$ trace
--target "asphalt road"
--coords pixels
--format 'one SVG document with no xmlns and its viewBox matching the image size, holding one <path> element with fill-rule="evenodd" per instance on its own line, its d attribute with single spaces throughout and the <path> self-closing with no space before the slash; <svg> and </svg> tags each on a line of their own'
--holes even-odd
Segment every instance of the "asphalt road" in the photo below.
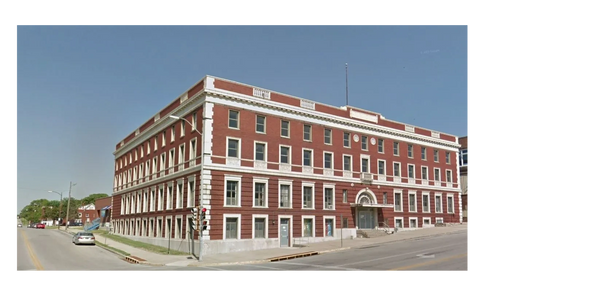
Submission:
<svg viewBox="0 0 600 300">
<path fill-rule="evenodd" d="M 409 240 L 399 241 L 313 256 L 282 261 L 258 264 L 213 266 L 207 267 L 186 267 L 170 266 L 166 267 L 132 264 L 123 260 L 117 255 L 97 246 L 73 245 L 70 236 L 62 232 L 55 230 L 24 228 L 18 228 L 17 261 L 17 270 L 128 270 L 149 271 L 176 270 L 195 271 L 199 270 L 212 271 L 242 270 L 263 271 L 300 271 L 304 270 L 337 271 L 390 270 L 467 270 L 468 263 L 467 250 L 467 230 L 455 233 Z"/>
</svg>

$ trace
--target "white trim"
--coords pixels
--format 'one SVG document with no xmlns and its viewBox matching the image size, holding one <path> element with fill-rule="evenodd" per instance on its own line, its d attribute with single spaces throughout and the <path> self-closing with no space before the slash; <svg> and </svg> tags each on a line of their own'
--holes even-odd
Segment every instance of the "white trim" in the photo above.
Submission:
<svg viewBox="0 0 600 300">
<path fill-rule="evenodd" d="M 433 149 L 433 160 L 435 163 L 439 163 L 439 151 L 440 153 L 439 149 Z M 437 159 L 436 157 L 437 155 Z"/>
<path fill-rule="evenodd" d="M 254 150 L 252 158 L 255 162 L 257 161 L 264 162 L 268 162 L 268 143 L 263 141 L 256 141 L 255 139 L 254 144 Z M 264 146 L 263 160 L 257 160 L 256 157 L 257 151 L 256 153 L 257 145 L 258 144 L 263 144 Z"/>
<path fill-rule="evenodd" d="M 335 185 L 333 184 L 325 184 L 324 182 L 323 187 L 323 210 L 334 210 L 336 209 L 335 202 Z M 332 203 L 331 207 L 326 207 L 326 203 L 325 201 L 326 199 L 325 194 L 325 190 L 329 188 L 330 189 L 332 189 Z"/>
<path fill-rule="evenodd" d="M 228 115 L 227 122 L 227 128 L 231 129 L 235 129 L 239 130 L 240 129 L 241 117 L 240 119 L 241 114 L 239 108 L 238 110 L 234 109 L 228 108 L 228 110 L 227 117 Z M 231 113 L 231 111 L 237 112 L 237 114 L 236 123 L 237 127 L 230 127 Z"/>
<path fill-rule="evenodd" d="M 444 182 L 452 184 L 453 182 L 453 178 L 452 169 L 448 169 L 444 170 L 446 171 L 445 177 L 446 175 L 446 181 Z M 450 178 L 448 178 L 448 172 L 450 172 Z M 448 180 L 449 179 L 451 180 Z"/>
<path fill-rule="evenodd" d="M 322 151 L 323 153 L 323 164 L 322 169 L 323 167 L 323 171 L 325 174 L 325 170 L 331 170 L 332 172 L 331 176 L 333 176 L 333 170 L 335 170 L 335 164 L 334 166 L 335 157 L 335 153 L 330 151 Z M 331 154 L 331 162 L 330 160 L 331 165 L 330 168 L 325 167 L 325 154 Z"/>
<path fill-rule="evenodd" d="M 441 193 L 435 193 L 434 201 L 435 209 L 434 213 L 440 214 L 439 213 L 443 213 L 443 198 Z M 442 211 L 438 212 L 438 208 L 437 197 L 441 198 L 440 199 L 440 202 L 439 207 L 442 209 L 440 210 Z"/>
<path fill-rule="evenodd" d="M 395 181 L 400 181 L 402 177 L 402 173 L 401 169 L 402 163 L 398 161 L 392 161 L 393 165 L 392 174 L 394 178 L 395 176 Z M 398 167 L 398 175 L 395 174 L 395 168 L 394 168 L 397 163 Z"/>
<path fill-rule="evenodd" d="M 324 145 L 332 145 L 333 143 L 333 132 L 332 128 L 326 127 L 324 127 L 323 130 L 323 136 L 324 140 L 323 141 Z M 329 131 L 330 135 L 330 137 L 329 135 L 330 140 L 328 144 L 325 140 L 326 138 L 326 132 Z"/>
<path fill-rule="evenodd" d="M 387 175 L 386 165 L 386 160 L 384 159 L 377 159 L 377 175 L 381 175 L 384 176 L 384 180 Z M 379 166 L 380 162 L 383 162 L 383 174 L 379 173 L 380 170 Z"/>
<path fill-rule="evenodd" d="M 415 179 L 416 175 L 415 165 L 413 164 L 406 164 L 407 166 L 407 178 L 410 179 Z M 411 165 L 413 169 L 412 176 L 411 178 L 411 174 L 410 169 Z"/>
<path fill-rule="evenodd" d="M 301 189 L 301 201 L 302 201 L 301 205 L 301 209 L 306 210 L 314 210 L 315 208 L 315 183 L 313 182 L 302 182 Z M 306 187 L 311 187 L 312 192 L 311 195 L 311 199 L 312 207 L 304 207 L 304 188 Z"/>
<path fill-rule="evenodd" d="M 223 214 L 223 234 L 222 238 L 224 241 L 227 240 L 233 240 L 231 239 L 227 239 L 226 236 L 226 219 L 229 218 L 237 218 L 237 238 L 235 239 L 240 240 L 241 238 L 241 214 Z"/>
<path fill-rule="evenodd" d="M 308 142 L 312 142 L 313 138 L 313 131 L 312 124 L 307 124 L 307 122 L 301 122 L 303 125 L 303 129 L 302 133 L 303 137 L 303 141 Z M 310 135 L 308 140 L 306 139 L 305 138 L 305 130 L 306 126 L 309 126 L 309 135 Z"/>
<path fill-rule="evenodd" d="M 290 138 L 290 121 L 282 118 L 281 120 L 280 118 L 280 129 L 279 131 L 280 137 L 286 138 Z M 287 122 L 287 136 L 282 135 L 282 134 L 283 122 Z"/>
<path fill-rule="evenodd" d="M 440 183 L 441 181 L 441 169 L 436 167 L 434 167 L 434 176 L 433 180 L 437 183 Z M 435 178 L 436 176 L 435 177 L 436 173 L 436 169 L 438 173 L 438 177 L 437 179 Z"/>
<path fill-rule="evenodd" d="M 226 175 L 224 177 L 224 199 L 223 206 L 226 207 L 241 207 L 241 186 L 242 176 Z M 227 202 L 227 182 L 229 181 L 233 181 L 237 182 L 237 189 L 235 197 L 236 197 L 236 201 L 237 205 L 228 205 Z"/>
<path fill-rule="evenodd" d="M 422 197 L 421 202 L 422 212 L 425 213 L 430 213 L 431 211 L 431 201 L 430 194 L 431 193 L 422 191 L 421 193 Z M 424 199 L 425 196 L 427 196 L 427 211 L 424 210 L 425 206 L 422 204 L 425 202 Z"/>
<path fill-rule="evenodd" d="M 240 159 L 241 157 L 241 147 L 242 139 L 237 137 L 226 136 L 226 143 L 225 156 L 228 158 L 235 158 Z M 232 140 L 236 140 L 238 141 L 237 150 L 237 156 L 229 156 L 229 141 Z"/>
<path fill-rule="evenodd" d="M 314 167 L 314 150 L 310 148 L 302 148 L 302 164 L 300 164 L 304 167 Z M 305 161 L 304 152 L 308 150 L 308 152 L 309 150 L 311 155 L 310 160 L 310 165 L 305 165 Z"/>
<path fill-rule="evenodd" d="M 268 178 L 257 178 L 253 177 L 252 192 L 252 207 L 255 208 L 268 208 L 268 199 L 269 201 L 268 193 L 269 187 Z M 265 185 L 264 196 L 264 206 L 256 206 L 256 198 L 255 200 L 256 192 L 256 183 L 262 183 Z"/>
<path fill-rule="evenodd" d="M 172 233 L 173 235 L 173 216 L 169 216 L 171 215 L 165 217 L 165 221 L 164 226 L 165 228 L 163 237 L 167 238 L 170 237 L 166 234 L 168 234 L 173 238 Z M 170 220 L 170 228 L 168 228 L 167 224 L 169 223 Z"/>
<path fill-rule="evenodd" d="M 342 154 L 342 171 L 345 172 L 353 172 L 353 155 L 351 154 Z M 349 166 L 350 166 L 350 170 L 345 170 L 345 162 L 344 157 L 350 157 L 350 161 Z"/>
<path fill-rule="evenodd" d="M 403 190 L 401 189 L 394 189 L 393 192 L 394 211 L 395 212 L 403 212 Z M 396 210 L 396 200 L 395 196 L 396 194 L 400 194 L 400 210 Z"/>
<path fill-rule="evenodd" d="M 292 199 L 294 198 L 292 197 L 293 191 L 293 181 L 289 180 L 283 180 L 279 179 L 278 182 L 278 196 L 277 200 L 278 204 L 278 208 L 282 208 L 289 209 L 293 208 Z M 284 185 L 289 185 L 289 199 L 288 199 L 290 206 L 288 207 L 282 207 L 281 204 L 281 187 L 282 183 Z"/>
<path fill-rule="evenodd" d="M 421 146 L 421 161 L 427 161 L 427 148 L 429 148 L 422 145 Z"/>
<path fill-rule="evenodd" d="M 409 217 L 409 228 L 419 228 L 418 223 L 418 217 Z M 415 227 L 411 227 L 411 220 L 415 220 L 416 224 Z"/>
<path fill-rule="evenodd" d="M 369 142 L 368 140 L 369 136 L 364 134 L 361 134 L 360 138 L 361 148 L 360 146 L 361 151 L 369 151 Z M 366 150 L 364 147 L 366 144 Z"/>
<path fill-rule="evenodd" d="M 419 179 L 429 181 L 428 166 L 425 166 L 421 165 L 421 178 Z M 423 172 L 423 167 L 425 170 L 425 172 Z M 425 178 L 423 178 L 423 175 L 425 175 Z"/>
<path fill-rule="evenodd" d="M 352 133 L 348 131 L 342 130 L 343 134 L 342 135 L 342 142 L 343 148 L 351 149 L 352 139 Z M 344 143 L 345 134 L 348 134 L 348 146 L 345 146 Z"/>
<path fill-rule="evenodd" d="M 278 238 L 279 244 L 278 242 L 278 247 L 281 247 L 281 219 L 288 219 L 290 220 L 288 226 L 288 236 L 289 248 L 293 247 L 293 215 L 278 215 L 278 221 L 277 226 Z"/>
<path fill-rule="evenodd" d="M 370 155 L 366 154 L 360 154 L 360 173 L 372 173 L 370 170 L 370 165 L 371 167 L 370 160 Z M 367 159 L 367 168 L 366 172 L 364 171 L 363 170 L 363 164 L 362 166 L 363 159 Z"/>
<path fill-rule="evenodd" d="M 418 212 L 418 202 L 419 202 L 416 196 L 417 196 L 417 192 L 415 191 L 409 191 L 408 194 L 408 205 L 409 211 L 410 213 L 414 213 Z M 413 195 L 414 195 L 415 202 L 415 206 L 414 210 L 411 210 L 410 207 L 410 196 Z"/>
<path fill-rule="evenodd" d="M 266 134 L 267 130 L 267 119 L 266 115 L 258 114 L 256 114 L 255 117 L 255 133 L 262 134 Z M 262 132 L 257 130 L 258 125 L 258 121 L 259 117 L 262 117 L 264 121 L 263 126 L 264 131 Z"/>
<path fill-rule="evenodd" d="M 279 146 L 278 161 L 280 165 L 291 165 L 292 159 L 292 147 L 293 146 L 280 144 Z M 282 163 L 281 160 L 281 151 L 282 147 L 288 148 L 288 156 L 287 154 L 288 162 L 286 163 Z"/>
<path fill-rule="evenodd" d="M 184 184 L 184 180 L 183 178 L 176 180 L 176 198 L 175 209 L 180 209 L 184 208 L 183 201 Z"/>
<path fill-rule="evenodd" d="M 265 220 L 265 229 L 264 233 L 266 235 L 262 238 L 257 238 L 260 239 L 268 239 L 269 237 L 268 224 L 269 226 L 269 218 L 268 214 L 252 214 L 252 239 L 257 239 L 255 236 L 255 219 L 260 218 L 264 218 Z"/>
<path fill-rule="evenodd" d="M 194 207 L 195 203 L 195 195 L 196 189 L 195 185 L 196 183 L 195 176 L 189 176 L 187 179 L 187 200 L 186 198 L 187 208 L 189 208 Z"/>
<path fill-rule="evenodd" d="M 414 145 L 412 141 L 408 142 L 407 143 L 407 158 L 414 159 Z"/>
<path fill-rule="evenodd" d="M 385 154 L 385 139 L 379 137 L 377 140 L 377 153 L 384 154 Z M 381 141 L 381 148 L 382 148 L 381 150 L 383 151 L 379 151 L 379 147 Z"/>
<path fill-rule="evenodd" d="M 178 156 L 177 171 L 181 171 L 181 170 L 185 169 L 185 161 L 186 163 L 185 157 L 185 153 L 186 143 L 184 142 L 178 146 Z"/>
<path fill-rule="evenodd" d="M 176 215 L 175 218 L 175 224 L 174 222 L 175 228 L 175 239 L 182 239 L 183 237 L 183 216 L 181 215 Z M 181 227 L 178 226 L 178 224 L 181 224 Z M 180 220 L 180 222 L 177 221 Z"/>
<path fill-rule="evenodd" d="M 425 228 L 426 226 L 424 225 L 430 225 L 428 226 L 427 227 L 432 227 L 430 226 L 434 224 L 431 223 L 431 217 L 422 217 L 422 227 Z M 426 219 L 428 222 L 428 224 L 425 224 Z"/>
<path fill-rule="evenodd" d="M 310 237 L 316 237 L 316 225 L 315 216 L 313 215 L 302 215 L 302 235 L 300 236 L 305 237 L 307 237 L 308 236 L 303 235 L 305 234 L 305 230 L 304 225 L 305 225 L 304 220 L 311 219 L 312 221 L 312 235 L 308 237 Z"/>
<path fill-rule="evenodd" d="M 329 237 L 338 237 L 337 236 L 336 231 L 337 227 L 336 216 L 327 215 L 323 215 L 323 237 L 328 237 L 327 234 L 326 220 L 333 220 L 332 236 Z"/>
<path fill-rule="evenodd" d="M 404 217 L 394 217 L 394 228 L 399 228 L 403 229 L 405 224 L 404 223 Z M 401 220 L 401 225 L 403 226 L 399 227 L 396 227 L 397 221 L 397 220 Z"/>
<path fill-rule="evenodd" d="M 447 193 L 446 197 L 447 203 L 447 213 L 451 214 L 455 214 L 454 200 L 454 195 L 448 195 Z M 450 212 L 450 207 L 452 208 L 452 212 Z M 459 221 L 462 222 L 462 220 Z"/>
</svg>

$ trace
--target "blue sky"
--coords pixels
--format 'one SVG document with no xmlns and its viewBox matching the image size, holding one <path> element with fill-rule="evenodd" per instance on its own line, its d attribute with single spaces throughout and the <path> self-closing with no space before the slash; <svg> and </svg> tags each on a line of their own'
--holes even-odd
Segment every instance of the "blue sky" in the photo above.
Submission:
<svg viewBox="0 0 600 300">
<path fill-rule="evenodd" d="M 459 136 L 467 136 L 467 26 L 137 26 L 19 26 L 17 33 L 17 51 L 18 201 L 17 210 L 38 198 L 58 199 L 58 195 L 47 192 L 52 189 L 67 195 L 70 181 L 77 183 L 72 190 L 72 196 L 79 199 L 93 193 L 111 194 L 114 171 L 114 150 L 117 143 L 164 107 L 205 75 L 212 75 L 336 106 L 344 106 L 346 101 L 346 63 L 348 63 L 348 101 L 350 105 L 381 113 L 387 118 Z"/>
</svg>

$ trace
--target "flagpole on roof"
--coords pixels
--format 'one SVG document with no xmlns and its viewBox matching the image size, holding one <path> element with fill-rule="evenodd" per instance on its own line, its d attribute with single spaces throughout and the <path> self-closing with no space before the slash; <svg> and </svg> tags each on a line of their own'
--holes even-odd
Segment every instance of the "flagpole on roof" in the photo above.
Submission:
<svg viewBox="0 0 600 300">
<path fill-rule="evenodd" d="M 348 65 L 346 62 L 346 106 L 348 106 Z"/>
</svg>

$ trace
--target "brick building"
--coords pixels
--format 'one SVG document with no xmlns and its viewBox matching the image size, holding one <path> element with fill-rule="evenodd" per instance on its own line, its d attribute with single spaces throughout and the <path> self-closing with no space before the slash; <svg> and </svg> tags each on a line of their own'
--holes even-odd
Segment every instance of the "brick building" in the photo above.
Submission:
<svg viewBox="0 0 600 300">
<path fill-rule="evenodd" d="M 467 223 L 468 217 L 468 136 L 458 138 L 460 146 L 459 151 L 459 166 L 460 178 L 462 213 L 462 221 Z"/>
<path fill-rule="evenodd" d="M 174 245 L 183 251 L 193 250 L 192 245 L 198 242 L 198 232 L 190 232 L 191 208 L 201 204 L 207 209 L 208 228 L 203 233 L 202 253 L 218 253 L 290 246 L 299 243 L 308 243 L 354 236 L 359 229 L 386 229 L 411 230 L 431 226 L 435 223 L 460 223 L 463 217 L 458 176 L 458 137 L 385 119 L 381 114 L 349 106 L 335 107 L 211 76 L 206 76 L 128 136 L 116 146 L 114 185 L 111 222 L 116 233 L 138 240 L 167 247 Z"/>
</svg>

